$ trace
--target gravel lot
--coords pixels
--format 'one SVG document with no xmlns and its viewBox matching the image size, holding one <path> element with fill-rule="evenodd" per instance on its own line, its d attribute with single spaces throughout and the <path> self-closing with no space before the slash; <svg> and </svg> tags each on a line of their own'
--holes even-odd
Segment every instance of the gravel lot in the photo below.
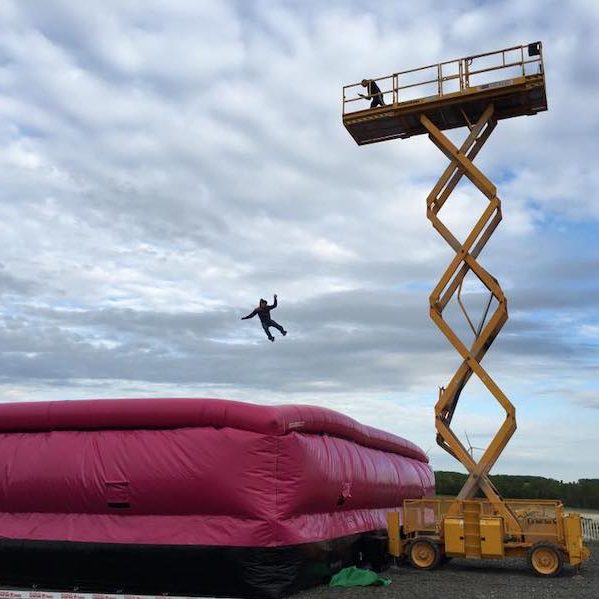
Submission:
<svg viewBox="0 0 599 599">
<path fill-rule="evenodd" d="M 555 578 L 538 578 L 527 568 L 525 559 L 488 560 L 480 561 L 457 559 L 433 571 L 416 571 L 408 563 L 392 567 L 381 575 L 392 578 L 392 583 L 389 587 L 343 588 L 318 587 L 293 595 L 294 599 L 349 598 L 387 599 L 402 597 L 413 599 L 521 599 L 541 598 L 558 599 L 599 599 L 599 544 L 589 544 L 592 552 L 591 559 L 585 563 L 578 572 L 570 566 L 564 566 L 561 575 Z"/>
</svg>

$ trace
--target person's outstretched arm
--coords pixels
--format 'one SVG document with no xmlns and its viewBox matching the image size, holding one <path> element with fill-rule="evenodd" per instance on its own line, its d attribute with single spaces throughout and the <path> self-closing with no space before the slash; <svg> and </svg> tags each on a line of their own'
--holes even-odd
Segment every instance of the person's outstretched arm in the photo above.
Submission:
<svg viewBox="0 0 599 599">
<path fill-rule="evenodd" d="M 250 319 L 254 317 L 257 313 L 257 311 L 255 308 L 251 313 L 246 316 L 241 318 L 241 320 Z"/>
<path fill-rule="evenodd" d="M 274 303 L 272 305 L 268 306 L 269 309 L 273 309 L 277 307 L 277 296 L 278 295 L 274 294 Z"/>
</svg>

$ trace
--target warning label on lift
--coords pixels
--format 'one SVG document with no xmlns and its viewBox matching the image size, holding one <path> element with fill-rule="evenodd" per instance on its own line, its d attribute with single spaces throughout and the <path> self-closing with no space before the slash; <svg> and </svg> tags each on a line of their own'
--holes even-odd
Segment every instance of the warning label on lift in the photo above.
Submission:
<svg viewBox="0 0 599 599">
<path fill-rule="evenodd" d="M 477 89 L 480 90 L 505 86 L 510 85 L 514 83 L 514 79 L 510 79 L 508 80 L 507 80 L 495 82 L 484 84 L 477 86 Z"/>
</svg>

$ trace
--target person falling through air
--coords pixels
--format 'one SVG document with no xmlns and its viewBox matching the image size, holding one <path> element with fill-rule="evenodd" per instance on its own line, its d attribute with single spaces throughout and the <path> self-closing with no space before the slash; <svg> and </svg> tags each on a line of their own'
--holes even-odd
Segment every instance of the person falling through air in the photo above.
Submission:
<svg viewBox="0 0 599 599">
<path fill-rule="evenodd" d="M 279 330 L 284 337 L 287 333 L 287 331 L 270 317 L 270 310 L 277 308 L 277 296 L 275 293 L 274 298 L 274 302 L 272 305 L 268 305 L 266 299 L 260 299 L 258 307 L 254 309 L 251 313 L 246 316 L 241 318 L 241 320 L 249 319 L 253 318 L 256 314 L 259 316 L 262 326 L 268 338 L 272 343 L 276 340 L 270 333 L 269 328 L 273 327 Z"/>
</svg>

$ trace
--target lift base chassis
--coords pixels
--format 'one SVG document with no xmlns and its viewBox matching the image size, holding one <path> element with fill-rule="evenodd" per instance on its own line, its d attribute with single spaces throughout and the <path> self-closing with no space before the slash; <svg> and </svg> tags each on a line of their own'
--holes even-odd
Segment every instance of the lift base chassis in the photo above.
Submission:
<svg viewBox="0 0 599 599">
<path fill-rule="evenodd" d="M 504 500 L 517 522 L 517 527 L 498 512 L 490 501 L 484 499 L 464 500 L 445 498 L 437 499 L 405 500 L 402 525 L 400 512 L 391 512 L 388 517 L 389 553 L 396 557 L 406 556 L 414 566 L 420 569 L 432 569 L 448 558 L 456 557 L 478 559 L 501 559 L 505 557 L 525 557 L 531 569 L 539 576 L 556 576 L 564 563 L 579 566 L 590 557 L 590 551 L 583 542 L 580 514 L 565 514 L 563 504 L 559 501 L 525 500 Z"/>
</svg>

